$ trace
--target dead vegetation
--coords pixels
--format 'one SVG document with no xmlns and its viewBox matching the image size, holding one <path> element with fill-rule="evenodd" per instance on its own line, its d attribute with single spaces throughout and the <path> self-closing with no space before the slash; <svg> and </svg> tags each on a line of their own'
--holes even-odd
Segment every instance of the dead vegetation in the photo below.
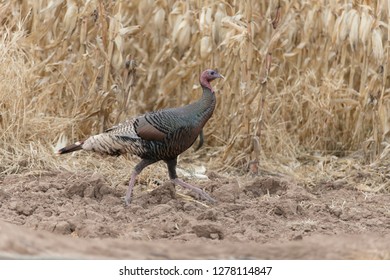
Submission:
<svg viewBox="0 0 390 280">
<path fill-rule="evenodd" d="M 350 185 L 357 178 L 365 178 L 359 182 L 364 190 L 378 191 L 389 190 L 386 167 L 389 160 L 390 103 L 389 96 L 390 7 L 388 1 L 333 1 L 257 1 L 253 0 L 239 1 L 181 1 L 161 0 L 131 1 L 65 0 L 19 1 L 11 0 L 0 3 L 0 132 L 0 172 L 4 174 L 17 173 L 27 169 L 92 169 L 124 179 L 132 163 L 122 158 L 97 162 L 96 156 L 83 154 L 57 159 L 51 149 L 58 143 L 69 142 L 100 132 L 128 116 L 165 107 L 178 106 L 199 98 L 198 75 L 203 68 L 217 68 L 227 79 L 216 84 L 218 99 L 217 110 L 205 129 L 206 147 L 196 154 L 191 153 L 191 159 L 199 157 L 214 170 L 247 173 L 248 165 L 253 173 L 284 173 L 307 182 L 346 179 Z M 190 153 L 182 155 L 184 165 Z"/>
</svg>

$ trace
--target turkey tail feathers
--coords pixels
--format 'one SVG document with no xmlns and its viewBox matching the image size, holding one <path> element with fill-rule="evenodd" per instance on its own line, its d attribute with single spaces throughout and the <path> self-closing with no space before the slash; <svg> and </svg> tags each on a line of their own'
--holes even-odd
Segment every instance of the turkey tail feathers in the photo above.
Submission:
<svg viewBox="0 0 390 280">
<path fill-rule="evenodd" d="M 77 142 L 75 143 L 60 149 L 60 150 L 57 151 L 57 154 L 64 154 L 80 150 L 82 149 L 82 144 L 83 146 L 84 141 L 80 142 Z"/>
</svg>

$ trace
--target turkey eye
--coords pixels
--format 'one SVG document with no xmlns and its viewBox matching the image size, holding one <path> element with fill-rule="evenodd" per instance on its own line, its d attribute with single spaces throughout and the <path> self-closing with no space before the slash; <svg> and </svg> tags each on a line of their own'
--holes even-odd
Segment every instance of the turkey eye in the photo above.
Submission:
<svg viewBox="0 0 390 280">
<path fill-rule="evenodd" d="M 210 73 L 211 75 L 215 75 L 216 74 L 215 71 L 211 71 Z"/>
</svg>

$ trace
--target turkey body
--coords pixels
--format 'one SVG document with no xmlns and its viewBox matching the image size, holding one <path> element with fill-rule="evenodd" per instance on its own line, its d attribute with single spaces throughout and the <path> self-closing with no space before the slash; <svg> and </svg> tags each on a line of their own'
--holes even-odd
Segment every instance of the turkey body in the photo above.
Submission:
<svg viewBox="0 0 390 280">
<path fill-rule="evenodd" d="M 102 154 L 117 155 L 128 153 L 136 155 L 143 159 L 157 160 L 155 161 L 173 159 L 192 146 L 202 129 L 204 125 L 211 116 L 215 107 L 216 102 L 214 93 L 205 93 L 211 99 L 206 103 L 204 97 L 200 100 L 192 104 L 183 107 L 166 109 L 148 113 L 138 117 L 129 119 L 124 122 L 105 131 L 104 133 L 93 136 L 84 141 L 82 145 L 82 149 L 89 150 Z"/>
<path fill-rule="evenodd" d="M 80 141 L 59 150 L 58 153 L 61 154 L 72 152 L 83 149 L 89 151 L 116 156 L 127 153 L 139 156 L 142 160 L 135 166 L 130 181 L 125 201 L 128 205 L 131 200 L 132 190 L 135 183 L 136 176 L 146 167 L 158 161 L 163 160 L 167 165 L 170 179 L 175 183 L 191 190 L 197 193 L 206 200 L 215 201 L 209 195 L 202 190 L 179 179 L 176 173 L 177 157 L 192 145 L 213 113 L 216 103 L 216 99 L 215 94 L 210 84 L 211 80 L 224 77 L 214 70 L 206 70 L 201 74 L 200 81 L 203 92 L 202 97 L 197 101 L 193 103 L 182 107 L 165 109 L 148 113 L 134 118 L 131 118 L 107 130 L 103 133 L 92 136 L 84 141 Z"/>
</svg>

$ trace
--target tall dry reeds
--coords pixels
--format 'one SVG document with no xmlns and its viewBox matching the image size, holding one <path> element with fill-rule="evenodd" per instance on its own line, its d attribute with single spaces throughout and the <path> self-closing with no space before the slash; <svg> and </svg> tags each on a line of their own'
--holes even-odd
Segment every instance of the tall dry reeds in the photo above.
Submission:
<svg viewBox="0 0 390 280">
<path fill-rule="evenodd" d="M 124 1 L 73 0 L 59 1 L 10 1 L 0 4 L 1 25 L 0 68 L 1 75 L 0 102 L 0 142 L 1 172 L 15 172 L 26 166 L 50 167 L 51 147 L 65 138 L 71 141 L 99 132 L 128 116 L 166 107 L 180 106 L 199 98 L 198 76 L 203 68 L 217 68 L 227 79 L 216 84 L 218 102 L 216 112 L 205 128 L 206 145 L 203 156 L 210 158 L 210 163 L 221 168 L 237 167 L 244 171 L 250 162 L 255 170 L 269 161 L 293 169 L 304 155 L 346 155 L 353 151 L 362 150 L 368 162 L 376 160 L 389 149 L 390 113 L 389 87 L 390 7 L 388 1 L 309 1 L 261 1 L 253 0 L 209 1 L 205 0 L 179 1 L 168 0 Z"/>
</svg>

